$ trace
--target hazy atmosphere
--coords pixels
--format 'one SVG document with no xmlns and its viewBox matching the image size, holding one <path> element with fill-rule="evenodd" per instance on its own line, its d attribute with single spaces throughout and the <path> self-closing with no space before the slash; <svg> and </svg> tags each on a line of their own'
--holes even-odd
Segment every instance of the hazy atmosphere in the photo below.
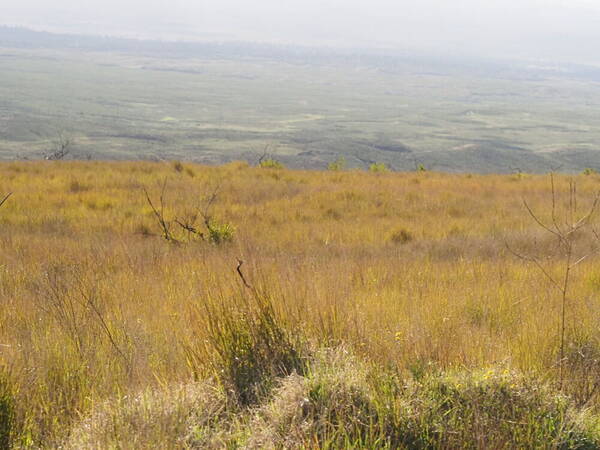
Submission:
<svg viewBox="0 0 600 450">
<path fill-rule="evenodd" d="M 581 61 L 585 59 L 599 60 L 594 46 L 600 37 L 600 6 L 597 1 L 573 0 L 454 0 L 375 0 L 371 1 L 343 0 L 262 0 L 254 2 L 239 0 L 206 1 L 182 0 L 163 1 L 159 0 L 59 0 L 51 2 L 44 0 L 26 0 L 17 2 L 3 2 L 1 23 L 31 26 L 45 30 L 92 33 L 135 37 L 169 39 L 214 39 L 255 40 L 268 42 L 353 47 L 390 47 L 493 57 L 521 57 Z"/>
</svg>

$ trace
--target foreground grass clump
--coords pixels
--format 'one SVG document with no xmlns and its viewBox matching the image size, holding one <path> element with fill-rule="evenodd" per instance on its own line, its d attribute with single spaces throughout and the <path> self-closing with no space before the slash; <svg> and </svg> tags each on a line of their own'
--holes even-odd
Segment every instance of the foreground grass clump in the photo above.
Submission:
<svg viewBox="0 0 600 450">
<path fill-rule="evenodd" d="M 429 448 L 597 448 L 600 444 L 597 418 L 591 419 L 576 410 L 568 398 L 538 382 L 505 370 L 490 370 L 467 373 L 454 373 L 438 376 L 431 376 L 409 387 L 404 399 L 398 405 L 400 422 L 405 421 L 406 442 L 410 447 Z"/>
<path fill-rule="evenodd" d="M 306 377 L 293 375 L 284 380 L 271 401 L 261 409 L 252 427 L 254 431 L 250 439 L 250 448 L 481 448 L 599 448 L 598 420 L 577 411 L 567 398 L 534 381 L 507 371 L 493 370 L 444 374 L 430 374 L 418 381 L 401 382 L 398 377 L 366 366 L 339 350 L 316 362 Z"/>
<path fill-rule="evenodd" d="M 251 449 L 274 448 L 545 448 L 594 449 L 600 445 L 598 419 L 574 408 L 570 400 L 538 382 L 505 370 L 491 370 L 470 372 L 432 373 L 420 380 L 406 379 L 368 364 L 354 356 L 346 348 L 319 350 L 308 364 L 305 375 L 293 374 L 277 379 L 277 387 L 249 408 L 230 401 L 222 389 L 207 383 L 193 383 L 151 391 L 105 403 L 95 413 L 74 425 L 65 448 L 243 448 Z"/>
<path fill-rule="evenodd" d="M 189 348 L 197 373 L 214 378 L 237 404 L 244 406 L 255 404 L 269 392 L 276 378 L 294 373 L 303 373 L 305 361 L 304 345 L 299 337 L 288 331 L 275 311 L 272 300 L 265 294 L 254 291 L 250 294 L 242 293 L 233 305 L 223 306 L 226 302 L 207 303 L 204 310 L 208 323 L 207 336 L 204 348 L 200 348 L 200 353 L 195 352 L 193 342 Z"/>
<path fill-rule="evenodd" d="M 151 390 L 105 402 L 97 407 L 93 413 L 74 425 L 63 448 L 74 449 L 126 448 L 130 449 L 171 448 L 184 448 L 192 445 L 197 447 L 218 446 L 220 435 L 227 429 L 224 425 L 227 421 L 227 401 L 225 395 L 218 388 L 206 383 L 188 383 Z"/>
</svg>

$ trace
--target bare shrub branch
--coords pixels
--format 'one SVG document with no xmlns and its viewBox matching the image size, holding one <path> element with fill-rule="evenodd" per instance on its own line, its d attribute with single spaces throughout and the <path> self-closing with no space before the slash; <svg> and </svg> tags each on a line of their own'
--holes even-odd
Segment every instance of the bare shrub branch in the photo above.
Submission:
<svg viewBox="0 0 600 450">
<path fill-rule="evenodd" d="M 565 343 L 566 335 L 566 313 L 569 302 L 571 278 L 573 269 L 586 260 L 598 250 L 593 250 L 579 255 L 574 242 L 576 232 L 589 227 L 597 240 L 600 240 L 598 234 L 590 224 L 592 218 L 597 211 L 600 200 L 600 192 L 595 195 L 592 205 L 586 213 L 577 218 L 577 192 L 576 183 L 571 179 L 569 183 L 568 202 L 564 215 L 563 225 L 559 224 L 557 203 L 558 199 L 555 183 L 554 174 L 550 173 L 551 195 L 551 225 L 546 224 L 533 210 L 525 199 L 522 200 L 526 210 L 535 223 L 544 230 L 557 238 L 556 250 L 565 258 L 561 277 L 553 276 L 536 255 L 526 255 L 513 250 L 506 242 L 506 247 L 513 255 L 526 262 L 533 263 L 536 267 L 560 293 L 561 305 L 559 335 L 559 383 L 562 390 L 564 381 Z"/>
<path fill-rule="evenodd" d="M 53 143 L 53 148 L 43 157 L 47 160 L 60 160 L 65 158 L 71 151 L 73 144 L 73 139 L 66 135 L 64 131 L 57 132 L 57 136 Z"/>
<path fill-rule="evenodd" d="M 176 243 L 177 241 L 173 236 L 171 232 L 171 223 L 165 219 L 164 209 L 165 211 L 165 194 L 167 183 L 166 177 L 163 183 L 159 199 L 159 203 L 158 207 L 155 206 L 146 188 L 143 188 L 147 201 L 152 210 L 155 217 L 161 229 L 161 233 L 165 240 Z"/>
</svg>

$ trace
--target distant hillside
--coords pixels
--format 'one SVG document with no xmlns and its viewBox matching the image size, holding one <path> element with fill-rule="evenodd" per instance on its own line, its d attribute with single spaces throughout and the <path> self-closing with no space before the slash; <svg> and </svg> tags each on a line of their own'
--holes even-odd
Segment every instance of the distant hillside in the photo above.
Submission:
<svg viewBox="0 0 600 450">
<path fill-rule="evenodd" d="M 328 163 L 343 155 L 349 167 L 365 167 L 380 161 L 395 170 L 412 170 L 421 164 L 430 169 L 449 171 L 504 172 L 523 171 L 544 172 L 554 168 L 576 172 L 588 167 L 600 169 L 597 144 L 600 140 L 600 86 L 599 68 L 523 61 L 464 60 L 380 50 L 337 50 L 249 43 L 169 42 L 45 33 L 20 28 L 0 27 L 0 159 L 43 158 L 53 151 L 58 135 L 68 136 L 71 145 L 67 158 L 122 159 L 183 159 L 206 163 L 220 163 L 242 158 L 255 163 L 264 152 L 292 167 L 326 168 Z"/>
</svg>

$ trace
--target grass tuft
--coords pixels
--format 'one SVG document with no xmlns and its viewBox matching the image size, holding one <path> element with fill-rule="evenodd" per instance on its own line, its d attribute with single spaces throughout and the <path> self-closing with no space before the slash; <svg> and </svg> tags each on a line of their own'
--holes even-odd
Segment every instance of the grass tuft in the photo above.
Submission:
<svg viewBox="0 0 600 450">
<path fill-rule="evenodd" d="M 226 410 L 226 398 L 219 389 L 206 383 L 189 383 L 155 389 L 147 389 L 140 393 L 107 401 L 99 405 L 94 412 L 75 424 L 63 448 L 70 449 L 130 448 L 204 448 L 211 444 L 216 447 L 220 428 L 226 429 L 222 424 Z"/>
<path fill-rule="evenodd" d="M 300 338 L 288 330 L 276 313 L 271 299 L 267 295 L 254 292 L 250 294 L 241 294 L 235 304 L 224 305 L 224 302 L 208 304 L 205 311 L 207 319 L 206 359 L 199 361 L 227 392 L 241 405 L 249 405 L 257 403 L 272 388 L 275 378 L 288 375 L 295 372 L 302 373 L 304 369 L 304 348 Z"/>
</svg>

